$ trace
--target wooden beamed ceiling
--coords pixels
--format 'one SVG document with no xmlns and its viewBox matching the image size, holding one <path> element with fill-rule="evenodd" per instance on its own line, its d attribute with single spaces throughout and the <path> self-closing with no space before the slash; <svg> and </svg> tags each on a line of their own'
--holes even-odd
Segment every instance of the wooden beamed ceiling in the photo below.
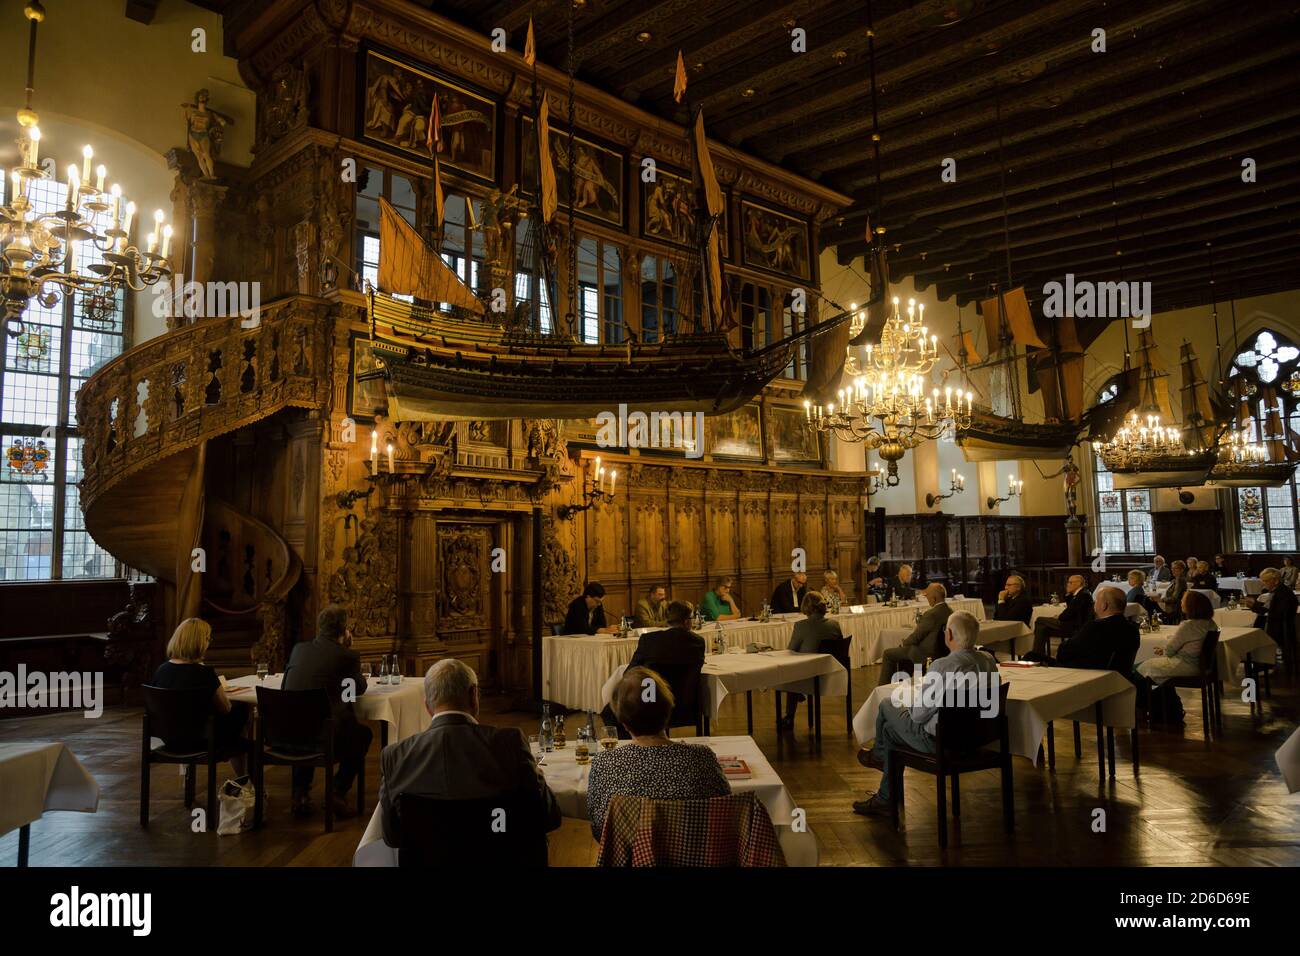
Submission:
<svg viewBox="0 0 1300 956">
<path fill-rule="evenodd" d="M 1300 286 L 1300 0 L 874 0 L 882 179 L 877 209 L 865 0 L 586 0 L 575 11 L 574 50 L 578 77 L 676 123 L 689 120 L 688 106 L 703 104 L 711 136 L 855 197 L 855 204 L 822 231 L 844 264 L 864 255 L 866 222 L 886 227 L 892 279 L 908 276 L 965 306 L 1009 278 L 1034 300 L 1045 282 L 1065 277 L 1152 282 L 1156 309 L 1162 311 Z M 520 49 L 529 16 L 534 19 L 540 58 L 563 69 L 568 50 L 565 0 L 414 0 L 486 33 L 499 25 Z M 689 105 L 671 99 L 678 48 L 689 69 Z M 792 53 L 790 30 L 806 30 L 807 53 Z M 956 182 L 941 182 L 941 163 L 956 160 Z M 1106 30 L 1106 53 L 1092 52 L 1093 30 Z M 1257 164 L 1257 182 L 1242 182 L 1244 158 Z"/>
</svg>

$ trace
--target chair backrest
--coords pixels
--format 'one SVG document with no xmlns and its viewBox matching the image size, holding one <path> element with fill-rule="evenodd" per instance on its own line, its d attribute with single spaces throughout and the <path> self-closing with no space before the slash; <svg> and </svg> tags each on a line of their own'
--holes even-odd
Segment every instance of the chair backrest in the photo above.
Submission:
<svg viewBox="0 0 1300 956">
<path fill-rule="evenodd" d="M 1134 667 L 1137 653 L 1139 648 L 1135 647 L 1132 651 L 1114 651 L 1108 660 L 1106 668 L 1117 672 L 1126 677 L 1130 675 Z"/>
<path fill-rule="evenodd" d="M 1140 603 L 1130 602 L 1125 605 L 1124 616 L 1132 620 L 1141 619 L 1147 615 L 1146 608 Z"/>
<path fill-rule="evenodd" d="M 785 859 L 769 814 L 753 790 L 705 799 L 679 800 L 657 800 L 615 794 L 611 799 L 604 820 L 597 865 L 618 867 L 659 866 L 785 866 Z"/>
<path fill-rule="evenodd" d="M 318 747 L 323 725 L 330 716 L 330 704 L 328 692 L 321 688 L 302 690 L 284 690 L 258 686 L 256 690 L 258 705 L 259 721 L 263 738 L 284 746 L 297 744 L 310 748 Z"/>
<path fill-rule="evenodd" d="M 696 725 L 699 720 L 701 671 L 698 667 L 679 671 L 668 678 L 675 701 L 669 724 L 670 728 Z"/>
<path fill-rule="evenodd" d="M 963 706 L 945 706 L 939 709 L 936 739 L 936 751 L 969 752 L 1004 738 L 1007 721 L 1007 705 L 1010 683 L 1003 680 L 998 688 L 999 702 L 997 714 L 991 718 L 984 715 L 977 701 L 969 701 Z M 976 680 L 987 679 L 998 675 L 994 674 L 986 675 L 975 674 Z"/>
<path fill-rule="evenodd" d="M 1208 632 L 1202 643 L 1199 658 L 1199 667 L 1202 674 L 1212 679 L 1217 675 L 1217 646 L 1221 633 L 1217 630 Z"/>
<path fill-rule="evenodd" d="M 145 711 L 148 718 L 150 735 L 171 742 L 197 743 L 207 740 L 210 720 L 214 712 L 213 692 L 201 689 L 170 689 L 149 685 L 142 685 Z"/>
<path fill-rule="evenodd" d="M 399 866 L 463 868 L 467 864 L 472 867 L 544 867 L 548 865 L 546 829 L 538 797 L 524 798 L 513 795 L 471 800 L 441 800 L 423 795 L 401 793 L 396 800 L 399 835 Z"/>
<path fill-rule="evenodd" d="M 828 654 L 847 669 L 851 669 L 851 663 L 849 657 L 849 650 L 851 642 L 851 636 L 837 638 L 825 638 L 818 644 L 818 653 Z"/>
</svg>

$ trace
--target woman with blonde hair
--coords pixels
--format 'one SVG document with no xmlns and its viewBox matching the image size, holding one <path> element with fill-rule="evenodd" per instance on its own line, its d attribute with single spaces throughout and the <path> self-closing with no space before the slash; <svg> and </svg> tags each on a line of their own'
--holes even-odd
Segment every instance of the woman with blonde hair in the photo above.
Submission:
<svg viewBox="0 0 1300 956">
<path fill-rule="evenodd" d="M 203 690 L 212 694 L 212 706 L 216 714 L 215 729 L 216 739 L 210 743 L 219 751 L 230 754 L 230 762 L 236 775 L 242 777 L 247 771 L 245 754 L 250 744 L 243 734 L 251 711 L 247 703 L 230 701 L 214 668 L 202 662 L 212 637 L 211 625 L 199 618 L 190 618 L 181 622 L 172 634 L 166 649 L 168 660 L 158 667 L 151 682 L 153 686 L 171 690 Z M 184 747 L 197 742 L 184 741 L 164 741 L 168 747 Z"/>
</svg>

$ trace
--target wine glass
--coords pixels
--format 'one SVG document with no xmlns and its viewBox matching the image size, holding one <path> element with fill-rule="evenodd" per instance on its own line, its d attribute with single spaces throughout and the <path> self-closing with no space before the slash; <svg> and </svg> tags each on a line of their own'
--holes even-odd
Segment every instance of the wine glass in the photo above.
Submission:
<svg viewBox="0 0 1300 956">
<path fill-rule="evenodd" d="M 617 727 L 610 725 L 605 725 L 601 728 L 599 743 L 603 750 L 612 750 L 617 746 L 618 738 Z"/>
<path fill-rule="evenodd" d="M 363 677 L 368 683 L 372 675 L 372 664 L 368 661 L 363 661 L 360 666 L 360 670 Z"/>
<path fill-rule="evenodd" d="M 264 660 L 257 662 L 257 670 L 256 670 L 258 682 L 264 684 L 269 672 L 269 664 Z"/>
</svg>

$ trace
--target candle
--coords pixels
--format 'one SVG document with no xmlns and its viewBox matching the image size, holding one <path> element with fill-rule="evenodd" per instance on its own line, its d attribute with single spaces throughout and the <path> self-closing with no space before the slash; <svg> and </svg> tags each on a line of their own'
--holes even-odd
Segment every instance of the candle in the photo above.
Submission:
<svg viewBox="0 0 1300 956">
<path fill-rule="evenodd" d="M 387 455 L 390 474 L 395 473 L 394 461 L 393 446 L 391 442 L 387 444 Z"/>
<path fill-rule="evenodd" d="M 378 467 L 378 452 L 377 431 L 372 429 L 370 453 L 370 470 L 372 475 L 376 475 Z"/>
<path fill-rule="evenodd" d="M 616 469 L 611 472 L 611 478 L 609 492 L 612 497 L 615 492 L 616 482 L 618 473 Z"/>
<path fill-rule="evenodd" d="M 38 127 L 34 126 L 29 129 L 29 136 L 31 144 L 29 161 L 27 165 L 34 168 L 38 165 L 39 149 L 39 145 L 41 134 Z"/>
<path fill-rule="evenodd" d="M 113 213 L 112 217 L 114 230 L 120 228 L 121 222 L 121 190 L 119 184 L 112 184 L 111 190 Z"/>
<path fill-rule="evenodd" d="M 171 238 L 173 234 L 173 229 L 170 224 L 163 227 L 163 238 L 161 252 L 161 256 L 164 260 L 168 257 Z"/>
<path fill-rule="evenodd" d="M 151 232 L 147 238 L 147 252 L 151 254 L 155 253 L 157 245 L 158 239 L 156 232 Z"/>
<path fill-rule="evenodd" d="M 97 166 L 96 171 L 97 180 L 96 191 L 100 193 L 104 192 L 104 182 L 106 174 L 106 166 L 102 164 Z"/>
<path fill-rule="evenodd" d="M 136 211 L 136 207 L 135 203 L 129 201 L 126 206 L 126 216 L 123 226 L 123 230 L 129 238 L 134 215 Z"/>
<path fill-rule="evenodd" d="M 76 208 L 79 185 L 78 169 L 74 163 L 68 167 L 68 183 L 67 208 L 70 212 Z"/>
<path fill-rule="evenodd" d="M 954 467 L 951 471 L 951 483 L 955 486 L 956 484 L 957 474 Z"/>
<path fill-rule="evenodd" d="M 812 419 L 811 402 L 807 400 L 804 401 L 806 416 L 807 420 L 811 422 Z"/>
<path fill-rule="evenodd" d="M 83 147 L 83 163 L 81 173 L 81 180 L 86 183 L 90 182 L 91 162 L 93 155 L 93 148 L 88 144 Z"/>
<path fill-rule="evenodd" d="M 156 209 L 153 215 L 155 226 L 154 232 L 161 238 L 165 216 L 161 209 Z"/>
</svg>

